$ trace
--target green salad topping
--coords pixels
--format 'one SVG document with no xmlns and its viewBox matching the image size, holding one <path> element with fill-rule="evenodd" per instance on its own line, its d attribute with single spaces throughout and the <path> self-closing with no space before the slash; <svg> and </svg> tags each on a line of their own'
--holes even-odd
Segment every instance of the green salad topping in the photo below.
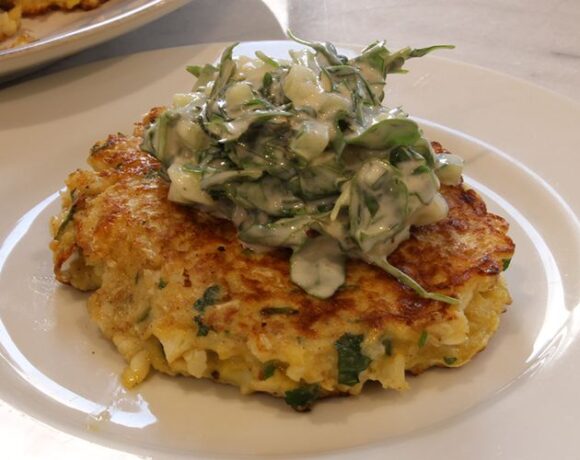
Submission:
<svg viewBox="0 0 580 460">
<path fill-rule="evenodd" d="M 312 295 L 328 299 L 345 281 L 345 263 L 348 258 L 357 258 L 380 267 L 423 297 L 451 303 L 457 300 L 441 294 L 428 292 L 409 276 L 388 262 L 387 257 L 408 236 L 411 225 L 431 224 L 445 217 L 449 208 L 439 191 L 440 183 L 455 184 L 460 182 L 462 161 L 450 154 L 436 156 L 416 123 L 398 107 L 390 108 L 382 105 L 387 74 L 402 72 L 405 61 L 448 46 L 437 46 L 421 49 L 406 48 L 392 53 L 382 41 L 371 44 L 356 57 L 346 58 L 330 43 L 308 42 L 289 35 L 306 48 L 289 52 L 289 59 L 276 59 L 258 51 L 255 58 L 233 56 L 234 44 L 224 51 L 218 65 L 191 66 L 186 69 L 197 79 L 191 92 L 174 95 L 173 105 L 147 129 L 142 148 L 156 156 L 165 166 L 171 183 L 168 199 L 200 208 L 214 215 L 232 221 L 243 244 L 256 251 L 284 247 L 292 249 L 291 280 Z"/>
</svg>

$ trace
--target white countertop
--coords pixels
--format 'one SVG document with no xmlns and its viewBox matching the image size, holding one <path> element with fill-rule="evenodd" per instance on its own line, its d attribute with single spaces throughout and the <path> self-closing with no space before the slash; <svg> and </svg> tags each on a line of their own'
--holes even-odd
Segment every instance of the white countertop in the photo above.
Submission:
<svg viewBox="0 0 580 460">
<path fill-rule="evenodd" d="M 301 37 L 344 43 L 366 44 L 377 39 L 387 39 L 392 47 L 412 46 L 419 47 L 439 43 L 453 43 L 457 49 L 444 55 L 453 59 L 475 64 L 527 80 L 580 102 L 580 0 L 360 0 L 356 1 L 348 0 L 194 0 L 183 8 L 140 29 L 56 63 L 26 78 L 37 78 L 47 73 L 97 60 L 146 50 L 209 42 L 280 39 L 285 37 L 284 32 L 288 27 Z"/>
</svg>

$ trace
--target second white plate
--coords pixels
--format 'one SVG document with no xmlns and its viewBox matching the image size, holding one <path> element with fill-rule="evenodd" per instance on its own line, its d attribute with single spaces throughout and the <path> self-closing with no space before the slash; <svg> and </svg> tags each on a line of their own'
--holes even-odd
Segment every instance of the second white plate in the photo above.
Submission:
<svg viewBox="0 0 580 460">
<path fill-rule="evenodd" d="M 46 15 L 23 19 L 22 28 L 36 40 L 12 48 L 0 49 L 0 77 L 27 70 L 66 56 L 123 34 L 154 20 L 186 4 L 190 0 L 112 0 L 91 11 L 53 12 Z"/>
</svg>

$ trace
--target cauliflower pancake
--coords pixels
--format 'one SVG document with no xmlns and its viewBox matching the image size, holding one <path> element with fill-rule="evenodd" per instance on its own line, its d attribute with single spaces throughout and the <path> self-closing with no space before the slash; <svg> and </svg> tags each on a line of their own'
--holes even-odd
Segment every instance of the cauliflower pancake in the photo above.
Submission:
<svg viewBox="0 0 580 460">
<path fill-rule="evenodd" d="M 515 245 L 507 235 L 507 221 L 488 212 L 478 193 L 461 185 L 440 187 L 450 209 L 447 217 L 435 224 L 411 228 L 411 236 L 389 256 L 389 261 L 429 290 L 458 298 L 457 305 L 423 298 L 382 270 L 359 260 L 349 260 L 346 283 L 328 300 L 310 296 L 290 281 L 287 250 L 258 253 L 243 248 L 231 223 L 167 200 L 169 184 L 160 161 L 140 149 L 144 127 L 138 124 L 134 136 L 113 135 L 93 147 L 88 161 L 93 171 L 77 170 L 68 177 L 62 213 L 52 221 L 54 268 L 58 280 L 84 291 L 94 290 L 88 301 L 89 314 L 105 336 L 112 341 L 129 364 L 121 379 L 128 388 L 144 380 L 152 368 L 170 375 L 194 376 L 239 386 L 243 393 L 266 392 L 283 398 L 297 410 L 308 410 L 317 398 L 340 394 L 358 394 L 366 381 L 375 380 L 385 388 L 406 390 L 406 371 L 417 374 L 432 366 L 461 367 L 483 348 L 498 327 L 500 315 L 511 300 L 500 275 L 512 257 Z M 154 110 L 145 121 L 149 124 L 159 113 Z M 444 152 L 434 143 L 435 153 Z"/>
</svg>

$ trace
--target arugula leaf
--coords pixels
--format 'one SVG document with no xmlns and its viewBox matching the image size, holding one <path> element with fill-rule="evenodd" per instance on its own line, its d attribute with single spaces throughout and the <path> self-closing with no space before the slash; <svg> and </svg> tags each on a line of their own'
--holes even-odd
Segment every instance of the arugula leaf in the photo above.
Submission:
<svg viewBox="0 0 580 460">
<path fill-rule="evenodd" d="M 456 47 L 453 45 L 436 45 L 432 46 L 418 49 L 412 49 L 409 53 L 409 58 L 411 58 L 422 57 L 431 52 L 440 49 L 453 49 Z"/>
<path fill-rule="evenodd" d="M 276 61 L 261 51 L 256 51 L 255 54 L 260 60 L 269 65 L 276 68 L 280 67 L 280 64 Z"/>
<path fill-rule="evenodd" d="M 174 159 L 167 150 L 167 141 L 169 133 L 179 119 L 181 115 L 173 110 L 168 110 L 162 113 L 153 124 L 146 131 L 141 147 L 145 151 L 156 157 L 163 165 L 168 166 Z"/>
<path fill-rule="evenodd" d="M 418 175 L 426 173 L 428 173 L 432 170 L 426 165 L 421 165 L 419 166 L 413 170 L 412 175 Z"/>
<path fill-rule="evenodd" d="M 203 67 L 196 65 L 189 65 L 191 66 L 186 66 L 186 71 L 193 75 L 197 78 L 199 78 L 202 72 Z"/>
<path fill-rule="evenodd" d="M 384 91 L 383 89 L 387 75 L 393 73 L 404 73 L 407 71 L 403 67 L 406 61 L 411 58 L 420 57 L 438 49 L 449 49 L 454 47 L 450 45 L 440 45 L 418 49 L 406 48 L 393 52 L 389 51 L 384 41 L 375 41 L 368 46 L 362 51 L 361 55 L 350 61 L 360 67 L 367 66 L 375 70 L 381 78 L 376 81 L 372 81 L 371 85 L 376 92 L 378 100 L 382 101 L 384 97 Z"/>
<path fill-rule="evenodd" d="M 77 204 L 74 200 L 66 215 L 59 227 L 54 238 L 55 240 L 59 240 L 62 236 L 66 228 L 70 222 L 72 222 L 74 215 L 77 210 Z"/>
<path fill-rule="evenodd" d="M 371 362 L 371 359 L 363 354 L 360 347 L 365 336 L 361 335 L 355 335 L 346 333 L 336 341 L 335 345 L 338 355 L 338 383 L 340 384 L 352 386 L 359 383 L 359 374 L 367 368 Z"/>
<path fill-rule="evenodd" d="M 209 99 L 212 102 L 217 96 L 226 86 L 236 69 L 236 65 L 233 59 L 233 49 L 240 43 L 236 42 L 231 45 L 224 50 L 220 59 L 219 72 L 211 91 Z"/>
<path fill-rule="evenodd" d="M 272 74 L 270 72 L 266 72 L 263 77 L 262 82 L 262 87 L 263 91 L 265 91 L 269 90 L 272 84 L 273 80 Z"/>
<path fill-rule="evenodd" d="M 373 105 L 379 105 L 380 101 L 375 94 L 370 84 L 362 74 L 359 69 L 353 66 L 342 64 L 344 65 L 329 66 L 325 68 L 326 74 L 330 74 L 336 81 L 336 77 L 340 78 L 342 82 L 352 89 L 356 90 L 359 96 L 363 101 Z M 333 81 L 333 86 L 337 83 Z"/>
<path fill-rule="evenodd" d="M 333 148 L 336 153 L 338 158 L 340 158 L 346 146 L 345 136 L 341 129 L 340 124 L 341 118 L 337 118 L 335 128 L 335 135 L 332 141 Z"/>
<path fill-rule="evenodd" d="M 305 412 L 311 410 L 312 406 L 317 399 L 321 396 L 320 387 L 318 384 L 306 384 L 308 385 L 303 385 L 295 389 L 291 390 L 285 392 L 285 402 L 295 410 L 301 412 Z"/>
<path fill-rule="evenodd" d="M 350 134 L 345 137 L 346 144 L 356 145 L 376 150 L 386 149 L 390 149 L 397 146 L 412 146 L 420 139 L 421 135 L 418 126 L 414 121 L 404 118 L 388 118 L 379 121 L 365 128 L 362 132 Z"/>
<path fill-rule="evenodd" d="M 206 86 L 210 81 L 213 81 L 215 75 L 218 70 L 216 67 L 210 64 L 207 64 L 200 68 L 198 66 L 190 66 L 186 69 L 191 73 L 198 78 L 193 88 L 194 91 Z M 199 69 L 199 75 L 195 75 L 198 71 L 198 67 Z"/>
<path fill-rule="evenodd" d="M 400 73 L 405 71 L 402 67 L 407 59 L 421 57 L 429 53 L 439 49 L 453 49 L 454 45 L 437 45 L 425 48 L 415 49 L 407 47 L 392 53 L 386 47 L 384 41 L 376 41 L 363 50 L 361 55 L 353 60 L 357 63 L 366 63 L 372 68 L 379 71 L 384 79 L 388 73 Z"/>
<path fill-rule="evenodd" d="M 322 43 L 316 42 L 312 42 L 305 40 L 299 38 L 294 35 L 291 30 L 287 31 L 288 37 L 299 43 L 307 46 L 312 48 L 316 51 L 321 54 L 326 58 L 330 65 L 341 65 L 345 64 L 348 60 L 345 56 L 339 55 L 334 45 L 328 42 Z"/>
<path fill-rule="evenodd" d="M 395 278 L 401 283 L 414 290 L 417 295 L 424 298 L 438 301 L 451 304 L 458 304 L 460 300 L 443 294 L 429 292 L 425 289 L 411 277 L 396 267 L 395 267 L 388 262 L 386 258 L 382 257 L 371 257 L 368 261 L 378 266 Z"/>
<path fill-rule="evenodd" d="M 388 159 L 393 166 L 397 166 L 401 163 L 412 160 L 419 161 L 423 159 L 422 155 L 418 153 L 415 149 L 409 146 L 398 146 L 390 151 Z"/>
</svg>

